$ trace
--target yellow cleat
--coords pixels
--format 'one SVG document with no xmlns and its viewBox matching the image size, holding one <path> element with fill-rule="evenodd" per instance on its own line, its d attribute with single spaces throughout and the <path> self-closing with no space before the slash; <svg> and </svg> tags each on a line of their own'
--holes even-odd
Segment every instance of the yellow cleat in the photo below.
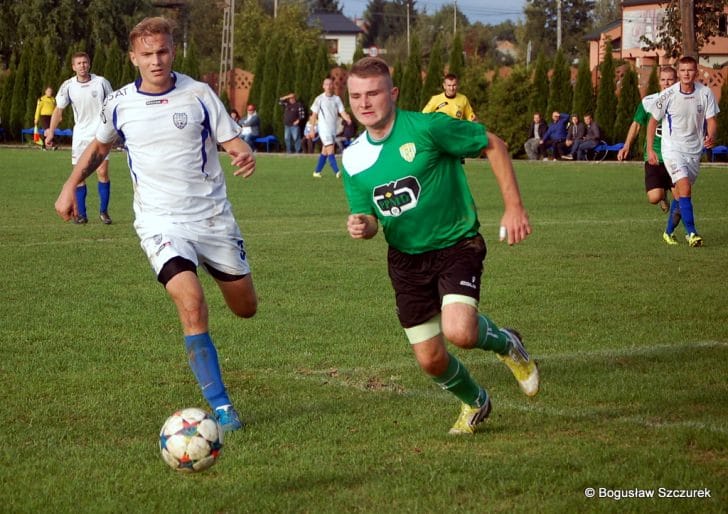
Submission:
<svg viewBox="0 0 728 514">
<path fill-rule="evenodd" d="M 663 240 L 669 245 L 678 245 L 678 242 L 673 232 L 671 235 L 664 231 L 663 236 Z"/>
<path fill-rule="evenodd" d="M 686 234 L 686 239 L 690 247 L 702 247 L 703 245 L 703 241 L 702 237 L 695 233 L 691 233 L 687 235 Z"/>
<path fill-rule="evenodd" d="M 461 404 L 461 411 L 459 416 L 455 423 L 449 431 L 450 435 L 470 435 L 475 433 L 478 425 L 484 421 L 489 415 L 491 411 L 491 402 L 488 396 L 486 403 L 480 407 L 473 407 L 464 403 Z"/>
<path fill-rule="evenodd" d="M 521 389 L 526 395 L 530 397 L 534 396 L 538 393 L 540 385 L 540 380 L 538 368 L 535 362 L 531 359 L 522 342 L 520 334 L 513 329 L 504 328 L 500 331 L 504 333 L 509 340 L 509 352 L 505 355 L 495 354 L 499 359 L 507 365 L 515 377 Z"/>
</svg>

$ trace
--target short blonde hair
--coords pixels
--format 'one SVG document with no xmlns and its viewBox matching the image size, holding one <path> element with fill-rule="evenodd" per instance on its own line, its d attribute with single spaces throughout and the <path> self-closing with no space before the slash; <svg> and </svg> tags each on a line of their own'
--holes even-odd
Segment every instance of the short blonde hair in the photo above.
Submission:
<svg viewBox="0 0 728 514">
<path fill-rule="evenodd" d="M 139 22 L 132 30 L 129 35 L 129 40 L 130 50 L 133 48 L 135 41 L 141 37 L 160 34 L 167 35 L 171 38 L 173 38 L 174 25 L 172 21 L 163 17 L 148 17 Z"/>
</svg>

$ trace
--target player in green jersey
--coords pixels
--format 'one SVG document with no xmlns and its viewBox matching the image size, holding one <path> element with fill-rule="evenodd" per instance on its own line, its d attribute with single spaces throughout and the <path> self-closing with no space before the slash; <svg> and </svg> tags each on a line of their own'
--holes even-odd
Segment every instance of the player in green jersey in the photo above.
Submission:
<svg viewBox="0 0 728 514">
<path fill-rule="evenodd" d="M 366 57 L 354 64 L 347 79 L 350 104 L 355 117 L 367 129 L 343 152 L 344 184 L 351 213 L 347 222 L 348 233 L 355 239 L 369 239 L 375 236 L 381 223 L 388 245 L 388 270 L 395 293 L 398 315 L 421 369 L 443 388 L 456 396 L 461 402 L 461 413 L 449 433 L 471 435 L 491 411 L 491 400 L 486 390 L 473 379 L 462 362 L 447 351 L 445 339 L 464 349 L 476 348 L 492 351 L 511 369 L 524 393 L 531 397 L 539 391 L 539 376 L 536 364 L 526 351 L 517 331 L 500 327 L 478 311 L 481 277 L 486 250 L 485 242 L 478 232 L 479 223 L 475 206 L 460 160 L 461 156 L 488 156 L 506 208 L 501 219 L 501 237 L 511 244 L 521 243 L 532 231 L 505 143 L 480 124 L 454 119 L 441 113 L 426 114 L 396 109 L 398 90 L 393 85 L 388 65 L 380 58 Z"/>
<path fill-rule="evenodd" d="M 659 163 L 655 165 L 648 163 L 648 153 L 645 145 L 644 151 L 645 187 L 648 199 L 651 204 L 659 204 L 664 213 L 669 211 L 668 225 L 664 234 L 663 238 L 667 244 L 676 245 L 677 241 L 672 233 L 681 220 L 678 200 L 677 200 L 673 190 L 673 199 L 668 207 L 667 196 L 667 191 L 673 189 L 672 181 L 663 161 L 661 151 L 661 139 L 658 126 L 658 132 L 655 137 L 654 150 L 659 158 Z M 618 160 L 622 161 L 628 157 L 631 145 L 642 127 L 646 127 L 650 118 L 650 113 L 644 108 L 659 98 L 659 92 L 644 97 L 638 105 L 631 125 L 625 140 L 624 146 L 617 154 Z M 677 73 L 674 68 L 667 66 L 661 69 L 659 75 L 659 83 L 661 92 L 674 84 L 677 78 Z"/>
</svg>

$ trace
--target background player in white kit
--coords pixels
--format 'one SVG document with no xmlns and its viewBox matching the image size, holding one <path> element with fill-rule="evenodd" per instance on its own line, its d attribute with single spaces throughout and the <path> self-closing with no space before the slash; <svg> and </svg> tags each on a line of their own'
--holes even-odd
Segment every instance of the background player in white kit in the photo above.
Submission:
<svg viewBox="0 0 728 514">
<path fill-rule="evenodd" d="M 314 125 L 318 124 L 318 134 L 321 140 L 322 148 L 316 168 L 313 174 L 314 178 L 320 178 L 322 170 L 328 160 L 337 178 L 341 177 L 335 156 L 335 143 L 337 131 L 337 124 L 338 116 L 341 116 L 347 124 L 351 124 L 351 119 L 345 109 L 340 97 L 334 94 L 334 85 L 332 79 L 326 78 L 323 82 L 323 86 L 324 92 L 316 97 L 311 107 L 312 115 L 311 120 Z"/>
<path fill-rule="evenodd" d="M 104 99 L 113 91 L 109 81 L 103 77 L 90 73 L 91 62 L 87 53 L 79 52 L 73 55 L 71 60 L 72 68 L 76 75 L 62 83 L 55 100 L 57 105 L 52 115 L 49 128 L 45 133 L 46 147 L 52 145 L 55 130 L 61 121 L 63 111 L 68 105 L 72 105 L 75 123 L 73 128 L 72 147 L 72 165 L 76 165 L 80 156 L 94 137 Z M 112 224 L 108 211 L 110 197 L 110 182 L 108 170 L 108 158 L 99 164 L 97 171 L 100 203 L 99 210 L 101 221 L 105 224 Z M 88 222 L 86 207 L 87 188 L 85 182 L 81 182 L 76 189 L 77 214 L 74 219 L 75 224 L 84 224 Z"/>
<path fill-rule="evenodd" d="M 154 271 L 176 305 L 182 326 L 189 363 L 206 399 L 226 432 L 242 428 L 242 423 L 233 407 L 222 380 L 216 349 L 208 331 L 208 309 L 196 268 L 201 264 L 217 283 L 230 310 L 239 317 L 252 317 L 257 309 L 257 299 L 246 255 L 244 242 L 227 198 L 225 177 L 218 158 L 217 145 L 221 145 L 231 157 L 235 176 L 249 177 L 255 170 L 255 161 L 250 147 L 238 137 L 240 128 L 228 114 L 224 106 L 208 85 L 171 71 L 175 55 L 171 23 L 162 17 L 144 19 L 130 33 L 130 60 L 139 69 L 140 78 L 110 95 L 105 103 L 96 135 L 79 160 L 56 201 L 55 209 L 64 220 L 74 215 L 74 188 L 92 173 L 109 152 L 118 136 L 125 141 L 128 152 L 128 160 L 134 191 L 135 228 Z"/>
<path fill-rule="evenodd" d="M 689 56 L 684 56 L 678 62 L 678 81 L 661 93 L 657 100 L 650 107 L 651 118 L 648 123 L 647 138 L 648 162 L 654 165 L 658 164 L 658 157 L 653 148 L 655 135 L 658 121 L 662 121 L 662 154 L 665 165 L 675 186 L 674 192 L 677 196 L 688 243 L 692 247 L 699 247 L 703 245 L 703 239 L 698 233 L 695 227 L 693 207 L 691 198 L 692 186 L 697 178 L 703 148 L 710 148 L 714 147 L 717 130 L 716 116 L 719 111 L 714 95 L 710 89 L 695 80 L 697 73 L 697 61 Z M 665 234 L 670 238 L 674 239 L 674 234 Z"/>
</svg>

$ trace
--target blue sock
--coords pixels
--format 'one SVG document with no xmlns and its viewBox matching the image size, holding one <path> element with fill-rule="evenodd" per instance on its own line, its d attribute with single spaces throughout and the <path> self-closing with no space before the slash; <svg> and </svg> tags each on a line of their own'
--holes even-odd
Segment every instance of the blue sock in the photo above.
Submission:
<svg viewBox="0 0 728 514">
<path fill-rule="evenodd" d="M 222 380 L 216 349 L 208 332 L 185 337 L 185 343 L 189 364 L 202 390 L 203 395 L 213 410 L 218 407 L 231 404 Z"/>
<path fill-rule="evenodd" d="M 679 223 L 681 218 L 678 200 L 673 199 L 671 202 L 669 211 L 667 224 L 666 231 L 667 234 L 672 234 Z"/>
<path fill-rule="evenodd" d="M 87 187 L 84 183 L 84 185 L 77 187 L 75 192 L 77 207 L 78 215 L 82 217 L 87 217 L 86 205 Z"/>
<path fill-rule="evenodd" d="M 334 156 L 333 154 L 328 156 L 328 161 L 330 165 L 333 169 L 335 173 L 338 173 L 339 171 L 335 155 Z"/>
<path fill-rule="evenodd" d="M 319 157 L 317 164 L 315 169 L 316 173 L 320 173 L 324 166 L 325 165 L 327 156 L 320 154 Z"/>
<path fill-rule="evenodd" d="M 98 182 L 98 191 L 100 199 L 100 212 L 103 213 L 107 212 L 109 203 L 110 195 L 110 182 Z"/>
<path fill-rule="evenodd" d="M 697 235 L 697 231 L 695 227 L 694 220 L 693 205 L 690 197 L 680 197 L 679 200 L 679 205 L 680 211 L 682 218 L 683 223 L 687 234 L 696 233 Z"/>
</svg>

